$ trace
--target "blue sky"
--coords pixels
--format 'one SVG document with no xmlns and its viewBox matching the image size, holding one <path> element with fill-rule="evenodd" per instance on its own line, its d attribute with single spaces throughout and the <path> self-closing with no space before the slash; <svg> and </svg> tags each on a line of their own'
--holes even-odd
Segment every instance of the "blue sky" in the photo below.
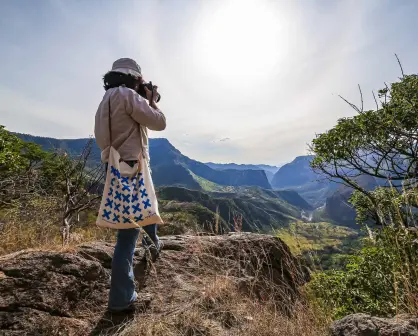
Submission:
<svg viewBox="0 0 418 336">
<path fill-rule="evenodd" d="M 104 93 L 101 77 L 118 57 L 132 57 L 141 65 L 145 78 L 159 85 L 162 96 L 161 107 L 167 116 L 168 126 L 164 132 L 152 132 L 151 137 L 166 137 L 186 155 L 202 161 L 281 164 L 307 152 L 307 145 L 314 136 L 332 127 L 339 118 L 354 115 L 353 111 L 338 98 L 339 93 L 354 102 L 359 102 L 357 85 L 361 84 L 367 108 L 374 108 L 372 91 L 381 88 L 384 82 L 395 82 L 400 75 L 394 52 L 400 56 L 405 72 L 418 73 L 418 1 L 410 0 L 180 0 L 141 1 L 136 0 L 101 1 L 97 0 L 6 0 L 0 2 L 0 123 L 14 131 L 61 138 L 87 137 L 93 133 L 94 114 Z"/>
</svg>

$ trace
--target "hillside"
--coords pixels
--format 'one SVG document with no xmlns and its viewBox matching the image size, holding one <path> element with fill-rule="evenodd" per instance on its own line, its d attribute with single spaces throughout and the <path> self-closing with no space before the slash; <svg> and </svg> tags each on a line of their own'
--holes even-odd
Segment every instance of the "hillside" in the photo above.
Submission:
<svg viewBox="0 0 418 336">
<path fill-rule="evenodd" d="M 325 204 L 327 198 L 333 194 L 337 187 L 335 183 L 328 182 L 316 174 L 310 167 L 310 162 L 314 156 L 300 156 L 295 158 L 292 162 L 284 165 L 276 172 L 271 182 L 272 187 L 276 189 L 289 189 L 295 191 L 315 208 L 317 208 Z"/>
<path fill-rule="evenodd" d="M 272 186 L 276 189 L 269 192 L 270 186 L 267 178 L 266 171 L 272 172 L 276 167 L 265 165 L 249 165 L 202 163 L 187 157 L 178 150 L 166 139 L 150 139 L 151 168 L 156 187 L 168 186 L 198 190 L 209 194 L 213 193 L 211 197 L 233 200 L 233 204 L 229 204 L 230 209 L 227 214 L 224 208 L 222 218 L 230 222 L 230 212 L 238 211 L 249 216 L 246 225 L 273 227 L 280 226 L 288 222 L 289 218 L 301 218 L 301 209 L 310 212 L 315 209 L 314 216 L 314 221 L 325 221 L 350 227 L 358 228 L 355 222 L 355 213 L 348 201 L 353 190 L 338 184 L 329 182 L 324 180 L 318 181 L 319 177 L 312 171 L 309 164 L 313 156 L 300 156 L 290 163 L 284 165 L 276 172 L 272 181 Z M 32 141 L 41 145 L 44 149 L 59 148 L 74 154 L 81 152 L 88 139 L 61 140 L 57 139 L 36 137 L 28 135 L 18 135 L 26 141 Z M 254 195 L 254 191 L 245 186 L 256 186 L 265 189 L 259 198 Z M 92 159 L 97 163 L 100 159 L 100 150 L 94 145 L 92 152 Z M 226 208 L 226 204 L 219 207 Z M 210 211 L 217 210 L 210 207 Z M 371 184 L 365 181 L 365 185 Z"/>
<path fill-rule="evenodd" d="M 348 256 L 353 254 L 361 245 L 362 234 L 358 231 L 347 227 L 334 225 L 325 222 L 313 223 L 294 222 L 289 227 L 281 228 L 275 231 L 275 234 L 284 241 L 295 255 L 302 256 L 312 270 L 319 267 L 322 269 L 340 269 L 346 264 Z"/>
<path fill-rule="evenodd" d="M 295 193 L 291 192 L 274 192 L 257 188 L 246 188 L 232 193 L 222 192 L 207 193 L 200 191 L 174 187 L 164 187 L 158 189 L 158 196 L 162 203 L 162 213 L 181 213 L 183 217 L 187 217 L 191 212 L 195 218 L 195 222 L 202 223 L 208 223 L 213 226 L 216 211 L 222 219 L 218 229 L 224 231 L 229 231 L 233 230 L 233 216 L 240 213 L 243 217 L 243 225 L 242 229 L 245 231 L 256 231 L 268 232 L 275 228 L 283 227 L 301 216 L 301 211 L 310 207 L 306 202 Z M 195 207 L 199 205 L 202 207 Z"/>
<path fill-rule="evenodd" d="M 272 182 L 273 188 L 283 188 L 295 191 L 312 206 L 315 210 L 313 214 L 313 220 L 317 222 L 323 221 L 345 226 L 356 229 L 360 229 L 355 220 L 356 214 L 349 200 L 354 190 L 342 184 L 327 181 L 319 176 L 310 168 L 309 164 L 313 157 L 311 156 L 296 157 L 296 159 L 280 168 Z M 378 186 L 386 183 L 386 181 L 379 181 L 372 177 L 368 176 L 360 176 L 357 180 L 360 186 L 368 190 L 372 190 Z"/>
<path fill-rule="evenodd" d="M 353 189 L 345 185 L 340 184 L 333 194 L 327 198 L 325 204 L 322 209 L 319 210 L 316 217 L 323 220 L 329 221 L 357 229 L 360 227 L 355 223 L 356 213 L 349 200 L 353 192 Z M 384 185 L 386 181 L 375 179 L 374 177 L 363 175 L 356 179 L 359 186 L 367 190 L 373 190 L 378 186 Z"/>
<path fill-rule="evenodd" d="M 201 189 L 199 183 L 195 180 L 190 172 L 205 179 L 220 185 L 231 186 L 258 186 L 263 188 L 270 189 L 271 187 L 264 170 L 239 170 L 235 169 L 219 170 L 213 169 L 203 163 L 191 159 L 185 156 L 179 151 L 166 139 L 161 138 L 159 139 L 150 139 L 150 144 L 151 168 L 153 172 L 154 183 L 158 186 L 170 185 L 181 186 L 196 189 Z M 73 155 L 79 154 L 89 139 L 59 139 L 38 137 L 30 135 L 16 134 L 24 140 L 40 144 L 45 149 L 49 149 L 53 148 L 66 150 Z M 97 162 L 100 162 L 100 151 L 95 143 L 92 152 L 92 159 Z"/>
</svg>

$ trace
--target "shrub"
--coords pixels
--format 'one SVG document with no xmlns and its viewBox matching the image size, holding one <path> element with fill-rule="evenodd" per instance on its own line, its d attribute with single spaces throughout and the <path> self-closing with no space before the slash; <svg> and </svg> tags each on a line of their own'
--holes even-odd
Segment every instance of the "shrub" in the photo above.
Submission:
<svg viewBox="0 0 418 336">
<path fill-rule="evenodd" d="M 350 257 L 344 271 L 333 270 L 316 273 L 309 285 L 309 290 L 318 300 L 321 306 L 330 310 L 335 318 L 340 318 L 348 314 L 361 312 L 379 316 L 390 316 L 400 313 L 418 314 L 418 289 L 416 285 L 418 281 L 418 241 L 416 232 L 401 228 L 385 227 L 377 236 L 375 241 L 371 241 L 355 255 Z"/>
</svg>

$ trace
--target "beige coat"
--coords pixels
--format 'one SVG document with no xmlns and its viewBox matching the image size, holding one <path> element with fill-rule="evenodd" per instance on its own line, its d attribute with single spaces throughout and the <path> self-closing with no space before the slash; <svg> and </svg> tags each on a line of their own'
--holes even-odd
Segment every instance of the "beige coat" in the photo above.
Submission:
<svg viewBox="0 0 418 336">
<path fill-rule="evenodd" d="M 137 160 L 141 152 L 142 147 L 147 151 L 146 155 L 148 156 L 148 134 L 147 129 L 158 131 L 164 130 L 166 126 L 166 120 L 164 115 L 159 109 L 155 109 L 149 106 L 148 101 L 133 90 L 123 86 L 107 90 L 98 108 L 95 118 L 95 137 L 98 145 L 102 152 L 101 155 L 102 162 L 107 162 L 109 157 L 110 136 L 109 135 L 109 98 L 110 100 L 111 134 L 113 148 L 117 150 L 124 161 Z"/>
</svg>

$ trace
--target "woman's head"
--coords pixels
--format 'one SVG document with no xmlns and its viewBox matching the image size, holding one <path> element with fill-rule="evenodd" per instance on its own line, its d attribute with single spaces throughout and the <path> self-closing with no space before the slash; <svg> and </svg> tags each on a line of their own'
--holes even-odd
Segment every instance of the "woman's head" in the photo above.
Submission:
<svg viewBox="0 0 418 336">
<path fill-rule="evenodd" d="M 112 68 L 109 72 L 105 74 L 103 78 L 104 86 L 105 90 L 123 85 L 134 90 L 137 90 L 139 86 L 143 81 L 140 67 L 133 59 L 127 58 L 122 58 L 117 60 L 113 63 Z"/>
</svg>

